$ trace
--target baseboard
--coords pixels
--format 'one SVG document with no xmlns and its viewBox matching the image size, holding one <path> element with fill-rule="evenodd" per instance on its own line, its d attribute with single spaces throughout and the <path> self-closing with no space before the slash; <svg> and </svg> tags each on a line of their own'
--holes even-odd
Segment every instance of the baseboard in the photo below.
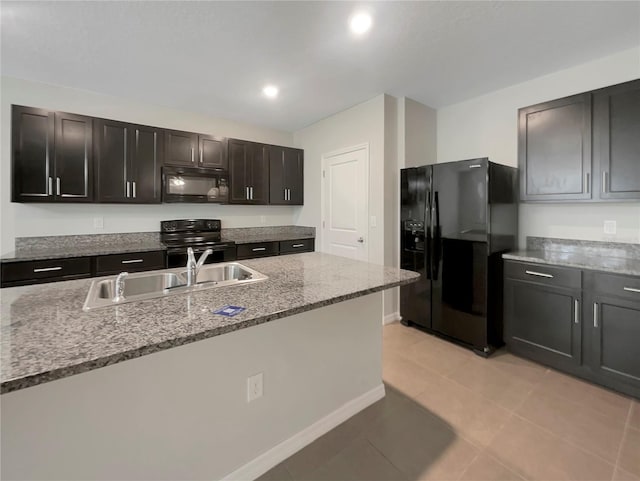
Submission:
<svg viewBox="0 0 640 481">
<path fill-rule="evenodd" d="M 383 325 L 385 325 L 398 321 L 400 321 L 402 318 L 399 312 L 398 313 L 397 311 L 390 314 L 385 315 L 383 319 Z"/>
<path fill-rule="evenodd" d="M 246 464 L 224 477 L 223 480 L 234 481 L 241 481 L 254 480 L 321 436 L 386 395 L 384 385 L 382 383 L 375 388 L 348 402 L 331 413 L 281 443 L 275 446 Z"/>
</svg>

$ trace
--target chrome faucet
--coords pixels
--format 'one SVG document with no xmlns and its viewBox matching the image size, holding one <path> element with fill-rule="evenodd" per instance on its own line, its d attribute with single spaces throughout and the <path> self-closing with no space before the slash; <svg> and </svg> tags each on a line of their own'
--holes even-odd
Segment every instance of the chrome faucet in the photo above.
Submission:
<svg viewBox="0 0 640 481">
<path fill-rule="evenodd" d="M 125 277 L 128 276 L 128 272 L 122 272 L 116 277 L 115 284 L 115 295 L 113 299 L 114 302 L 118 302 L 124 300 Z"/>
<path fill-rule="evenodd" d="M 187 267 L 187 286 L 192 286 L 196 283 L 197 277 L 197 273 L 204 263 L 207 257 L 212 253 L 212 249 L 208 249 L 203 252 L 197 262 L 196 262 L 193 250 L 190 246 L 187 250 L 188 259 L 186 269 Z"/>
</svg>

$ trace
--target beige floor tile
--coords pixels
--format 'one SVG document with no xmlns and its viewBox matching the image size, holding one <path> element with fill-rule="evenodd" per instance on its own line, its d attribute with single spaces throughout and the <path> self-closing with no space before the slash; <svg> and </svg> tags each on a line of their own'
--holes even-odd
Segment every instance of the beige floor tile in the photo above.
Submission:
<svg viewBox="0 0 640 481">
<path fill-rule="evenodd" d="M 394 322 L 383 327 L 383 343 L 384 349 L 397 349 L 401 350 L 414 343 L 417 343 L 429 335 L 414 328 L 407 327 L 398 322 Z"/>
<path fill-rule="evenodd" d="M 369 429 L 365 434 L 369 440 L 376 448 L 411 480 L 425 479 L 438 479 L 442 480 L 457 479 L 479 451 L 475 446 L 456 435 L 446 423 L 414 403 L 403 410 L 395 412 L 390 416 L 382 418 Z"/>
<path fill-rule="evenodd" d="M 626 430 L 620 453 L 619 463 L 619 467 L 640 478 L 640 430 L 628 427 Z"/>
<path fill-rule="evenodd" d="M 563 438 L 570 441 L 593 453 L 598 455 L 615 464 L 624 431 L 624 421 L 620 422 L 602 414 L 586 405 L 577 403 L 565 398 L 543 392 L 533 392 L 515 413 Z"/>
<path fill-rule="evenodd" d="M 536 384 L 540 382 L 548 369 L 544 366 L 533 362 L 513 355 L 502 348 L 486 359 L 487 363 L 499 371 L 515 376 L 524 381 L 532 384 Z"/>
<path fill-rule="evenodd" d="M 385 397 L 361 411 L 346 421 L 346 423 L 355 426 L 358 431 L 364 430 L 383 416 L 387 416 L 400 409 L 406 409 L 408 403 L 414 402 L 389 385 L 385 385 Z"/>
<path fill-rule="evenodd" d="M 444 340 L 435 337 L 428 334 L 425 338 L 417 342 L 396 350 L 399 354 L 420 365 L 441 375 L 447 375 L 461 365 L 465 363 L 473 361 L 475 356 L 479 362 L 483 360 L 468 350 Z"/>
<path fill-rule="evenodd" d="M 284 463 L 281 463 L 276 466 L 255 480 L 256 481 L 294 481 L 291 475 L 285 467 Z"/>
<path fill-rule="evenodd" d="M 394 351 L 386 350 L 383 354 L 383 379 L 386 384 L 391 386 L 406 396 L 413 398 L 427 389 L 439 376 L 433 372 L 411 361 Z"/>
<path fill-rule="evenodd" d="M 308 475 L 305 475 L 297 479 L 309 481 L 403 481 L 407 478 L 383 456 L 364 438 L 357 438 L 336 456 Z"/>
<path fill-rule="evenodd" d="M 489 453 L 496 457 L 501 463 L 529 479 L 536 480 L 562 480 L 595 481 L 611 480 L 613 473 L 613 466 L 600 458 L 584 451 L 535 425 L 514 415 L 497 435 L 487 449 Z"/>
<path fill-rule="evenodd" d="M 511 411 L 519 407 L 525 400 L 536 384 L 522 379 L 511 373 L 499 369 L 485 359 L 476 360 L 466 362 L 450 373 L 447 377 L 477 393 L 493 401 L 500 406 Z"/>
<path fill-rule="evenodd" d="M 447 378 L 441 377 L 433 380 L 430 387 L 417 397 L 416 401 L 428 410 L 448 423 L 459 433 L 464 437 L 481 446 L 486 446 L 492 439 L 511 414 L 506 410 L 489 400 Z"/>
<path fill-rule="evenodd" d="M 631 414 L 629 421 L 630 426 L 636 428 L 636 429 L 640 429 L 640 402 L 636 400 L 637 401 L 633 401 L 632 409 Z"/>
<path fill-rule="evenodd" d="M 307 475 L 328 461 L 339 453 L 351 443 L 360 434 L 360 430 L 350 423 L 343 423 L 330 431 L 299 451 L 288 459 L 284 461 L 284 466 L 296 481 L 303 476 Z"/>
<path fill-rule="evenodd" d="M 612 481 L 640 481 L 640 476 L 637 476 L 630 473 L 618 467 L 615 470 L 614 474 L 613 479 Z"/>
<path fill-rule="evenodd" d="M 461 476 L 460 481 L 505 481 L 524 480 L 524 478 L 515 472 L 506 467 L 489 454 L 482 452 L 476 458 Z"/>
<path fill-rule="evenodd" d="M 631 399 L 614 392 L 601 387 L 558 372 L 550 369 L 537 387 L 536 391 L 540 391 L 556 395 L 590 407 L 601 414 L 608 416 L 612 419 L 619 422 L 625 422 L 628 414 L 631 403 Z"/>
</svg>

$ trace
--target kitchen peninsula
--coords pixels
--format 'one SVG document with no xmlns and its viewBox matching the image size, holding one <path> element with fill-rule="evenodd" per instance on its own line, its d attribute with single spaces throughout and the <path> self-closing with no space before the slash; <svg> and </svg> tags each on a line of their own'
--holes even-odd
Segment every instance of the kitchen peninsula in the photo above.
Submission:
<svg viewBox="0 0 640 481">
<path fill-rule="evenodd" d="M 318 253 L 308 253 L 241 261 L 245 265 L 269 277 L 266 281 L 240 286 L 217 288 L 84 312 L 81 307 L 92 280 L 87 279 L 2 289 L 2 478 L 11 479 L 247 479 L 256 477 L 329 429 L 385 395 L 381 375 L 382 290 L 416 281 L 415 273 Z M 248 378 L 259 375 L 263 381 L 263 395 L 248 403 Z M 247 308 L 232 318 L 212 313 L 227 304 Z"/>
</svg>

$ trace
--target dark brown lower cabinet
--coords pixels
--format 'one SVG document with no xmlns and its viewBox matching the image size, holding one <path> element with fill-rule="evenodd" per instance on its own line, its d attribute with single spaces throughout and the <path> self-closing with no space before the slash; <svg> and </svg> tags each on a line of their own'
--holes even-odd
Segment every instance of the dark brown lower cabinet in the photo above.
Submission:
<svg viewBox="0 0 640 481">
<path fill-rule="evenodd" d="M 633 396 L 640 397 L 640 277 L 617 275 L 598 272 L 505 261 L 505 289 L 504 318 L 505 342 L 509 351 L 560 370 Z M 573 278 L 579 272 L 583 281 L 581 289 L 555 286 L 558 277 Z M 536 280 L 532 281 L 519 279 L 518 272 L 532 272 Z M 554 274 L 549 274 L 548 269 L 553 269 Z"/>
<path fill-rule="evenodd" d="M 28 261 L 8 262 L 1 264 L 1 287 L 9 287 L 85 278 L 91 277 L 92 273 L 92 265 L 90 257 L 83 257 L 79 258 L 71 258 Z"/>
<path fill-rule="evenodd" d="M 96 266 L 95 272 L 97 276 L 116 274 L 123 272 L 137 272 L 150 270 L 163 269 L 166 267 L 166 251 L 149 251 L 147 252 L 134 252 L 122 254 L 115 254 L 98 256 L 95 258 Z"/>
</svg>

